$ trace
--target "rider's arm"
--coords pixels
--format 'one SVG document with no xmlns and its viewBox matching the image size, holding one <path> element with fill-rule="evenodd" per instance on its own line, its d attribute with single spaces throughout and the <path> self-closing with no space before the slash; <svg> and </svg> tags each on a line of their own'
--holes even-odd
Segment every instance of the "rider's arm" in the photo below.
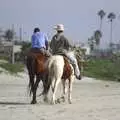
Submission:
<svg viewBox="0 0 120 120">
<path fill-rule="evenodd" d="M 48 38 L 46 34 L 45 36 L 45 40 L 46 50 L 48 50 Z"/>
<path fill-rule="evenodd" d="M 64 44 L 66 49 L 69 50 L 70 46 L 71 46 L 68 40 L 64 35 L 63 38 L 65 43 Z"/>
<path fill-rule="evenodd" d="M 33 34 L 31 37 L 31 47 L 34 48 L 35 40 L 35 36 Z"/>
<path fill-rule="evenodd" d="M 55 36 L 53 36 L 51 41 L 50 42 L 50 49 L 52 50 L 54 46 L 54 44 Z"/>
</svg>

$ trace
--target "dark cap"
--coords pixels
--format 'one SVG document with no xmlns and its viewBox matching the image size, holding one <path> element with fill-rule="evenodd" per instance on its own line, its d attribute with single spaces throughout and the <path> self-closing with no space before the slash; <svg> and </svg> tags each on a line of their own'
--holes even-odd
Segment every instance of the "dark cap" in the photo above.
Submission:
<svg viewBox="0 0 120 120">
<path fill-rule="evenodd" d="M 40 32 L 40 29 L 38 28 L 34 28 L 34 33 L 39 32 Z"/>
</svg>

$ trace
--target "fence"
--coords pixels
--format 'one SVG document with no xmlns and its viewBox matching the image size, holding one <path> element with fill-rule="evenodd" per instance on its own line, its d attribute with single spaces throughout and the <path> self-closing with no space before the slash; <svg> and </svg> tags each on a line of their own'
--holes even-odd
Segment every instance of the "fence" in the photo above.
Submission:
<svg viewBox="0 0 120 120">
<path fill-rule="evenodd" d="M 19 45 L 13 45 L 13 43 L 11 42 L 2 42 L 4 43 L 0 43 L 0 56 L 3 56 L 8 58 L 10 62 L 11 61 L 13 64 L 14 62 L 14 58 L 15 60 L 14 55 L 16 53 L 21 52 L 21 46 Z"/>
</svg>

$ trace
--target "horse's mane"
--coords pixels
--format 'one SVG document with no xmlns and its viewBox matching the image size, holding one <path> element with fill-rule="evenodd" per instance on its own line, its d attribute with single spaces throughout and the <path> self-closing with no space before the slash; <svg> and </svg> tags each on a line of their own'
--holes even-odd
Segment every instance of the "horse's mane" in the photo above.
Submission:
<svg viewBox="0 0 120 120">
<path fill-rule="evenodd" d="M 68 51 L 68 53 L 66 54 L 73 56 L 71 57 L 75 57 L 75 51 L 73 49 L 72 51 Z"/>
</svg>

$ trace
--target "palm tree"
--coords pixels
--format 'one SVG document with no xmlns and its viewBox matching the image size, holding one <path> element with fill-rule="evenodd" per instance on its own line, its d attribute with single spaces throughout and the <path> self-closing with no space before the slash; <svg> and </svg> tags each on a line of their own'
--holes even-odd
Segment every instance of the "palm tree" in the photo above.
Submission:
<svg viewBox="0 0 120 120">
<path fill-rule="evenodd" d="M 106 14 L 102 9 L 98 12 L 98 16 L 100 16 L 100 30 L 101 32 L 102 25 L 102 21 L 104 17 Z"/>
<path fill-rule="evenodd" d="M 91 53 L 94 49 L 95 45 L 94 36 L 90 36 L 92 37 L 88 38 L 88 43 L 90 47 L 90 48 Z"/>
<path fill-rule="evenodd" d="M 5 31 L 5 37 L 8 41 L 12 41 L 14 37 L 14 33 L 13 30 L 9 29 Z"/>
<path fill-rule="evenodd" d="M 96 30 L 94 33 L 94 37 L 96 45 L 99 46 L 101 37 L 102 37 L 102 34 L 100 30 Z"/>
<path fill-rule="evenodd" d="M 3 30 L 0 28 L 0 42 L 4 36 Z"/>
<path fill-rule="evenodd" d="M 108 14 L 108 19 L 109 19 L 111 24 L 110 33 L 110 45 L 112 42 L 112 31 L 113 33 L 112 29 L 112 25 L 113 21 L 116 17 L 116 15 L 112 12 Z"/>
</svg>

